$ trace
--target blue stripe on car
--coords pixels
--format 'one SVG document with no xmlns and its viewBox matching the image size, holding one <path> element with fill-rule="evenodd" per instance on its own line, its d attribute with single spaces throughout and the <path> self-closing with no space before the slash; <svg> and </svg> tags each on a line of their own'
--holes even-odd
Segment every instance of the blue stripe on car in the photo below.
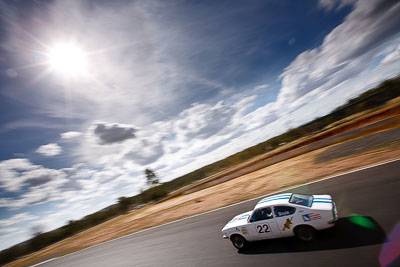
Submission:
<svg viewBox="0 0 400 267">
<path fill-rule="evenodd" d="M 282 199 L 290 199 L 290 197 L 288 196 L 281 196 L 283 197 L 270 198 L 261 200 L 259 203 L 270 201 Z"/>
<path fill-rule="evenodd" d="M 280 194 L 282 195 L 277 195 L 269 197 L 263 198 L 260 202 L 267 200 L 279 198 L 284 197 L 289 197 L 292 195 L 290 194 Z"/>
<path fill-rule="evenodd" d="M 263 199 L 267 199 L 279 197 L 287 196 L 291 196 L 291 194 L 279 194 L 281 195 L 276 195 L 268 197 L 263 198 Z"/>
<path fill-rule="evenodd" d="M 281 197 L 283 198 L 279 198 L 271 199 L 261 200 L 261 201 L 257 203 L 260 204 L 272 201 L 284 199 L 288 200 L 291 198 L 289 197 Z"/>
<path fill-rule="evenodd" d="M 286 194 L 284 194 L 276 195 L 268 197 L 263 198 L 266 199 L 280 197 L 284 197 L 285 195 L 285 197 L 293 195 L 290 193 Z"/>
</svg>

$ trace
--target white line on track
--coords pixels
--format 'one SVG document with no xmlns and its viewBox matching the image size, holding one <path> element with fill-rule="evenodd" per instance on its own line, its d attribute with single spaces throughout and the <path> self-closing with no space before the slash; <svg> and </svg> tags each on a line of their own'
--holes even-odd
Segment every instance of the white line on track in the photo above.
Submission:
<svg viewBox="0 0 400 267">
<path fill-rule="evenodd" d="M 69 254 L 59 257 L 55 257 L 40 263 L 34 265 L 29 267 L 36 267 L 43 264 L 54 260 L 60 258 L 70 255 L 85 251 L 85 250 L 89 249 L 120 239 L 134 235 L 151 230 L 157 228 L 185 220 L 199 216 L 210 213 L 220 210 L 251 201 L 262 198 L 279 193 L 283 191 L 291 190 L 292 189 L 303 186 L 316 183 L 334 178 L 352 173 L 358 172 L 367 169 L 373 168 L 400 160 L 400 158 L 376 164 L 371 165 L 350 171 L 331 176 L 326 177 L 321 179 L 309 182 L 303 184 L 281 189 L 281 190 L 276 191 L 263 196 L 256 197 L 236 203 L 225 206 L 208 211 L 198 214 L 183 218 L 159 225 L 148 228 L 129 234 L 110 240 L 97 244 Z"/>
<path fill-rule="evenodd" d="M 52 261 L 61 257 L 53 257 L 55 258 L 51 258 L 42 262 L 29 266 L 32 267 L 36 267 L 41 265 Z"/>
</svg>

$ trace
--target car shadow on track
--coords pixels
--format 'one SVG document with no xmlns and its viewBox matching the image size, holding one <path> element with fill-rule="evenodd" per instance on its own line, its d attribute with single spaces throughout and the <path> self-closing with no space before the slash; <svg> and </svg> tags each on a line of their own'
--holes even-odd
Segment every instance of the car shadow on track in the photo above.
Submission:
<svg viewBox="0 0 400 267">
<path fill-rule="evenodd" d="M 384 231 L 374 219 L 370 217 L 354 216 L 349 216 L 351 217 L 340 218 L 334 227 L 329 229 L 317 232 L 316 239 L 310 243 L 306 243 L 301 241 L 295 237 L 284 238 L 259 241 L 250 243 L 246 249 L 237 251 L 241 254 L 271 254 L 278 253 L 299 252 L 340 249 L 365 246 L 384 243 L 386 239 Z"/>
</svg>

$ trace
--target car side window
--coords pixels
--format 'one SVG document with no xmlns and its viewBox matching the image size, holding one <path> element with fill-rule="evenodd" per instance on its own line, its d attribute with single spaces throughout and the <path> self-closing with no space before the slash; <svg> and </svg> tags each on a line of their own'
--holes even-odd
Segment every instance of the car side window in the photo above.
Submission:
<svg viewBox="0 0 400 267">
<path fill-rule="evenodd" d="M 255 211 L 252 216 L 250 220 L 250 222 L 261 221 L 261 220 L 272 219 L 273 217 L 272 213 L 272 209 L 269 207 L 265 207 L 267 208 L 261 208 Z"/>
<path fill-rule="evenodd" d="M 274 212 L 276 217 L 280 217 L 290 215 L 295 213 L 296 209 L 297 208 L 286 206 L 275 206 L 274 208 Z"/>
</svg>

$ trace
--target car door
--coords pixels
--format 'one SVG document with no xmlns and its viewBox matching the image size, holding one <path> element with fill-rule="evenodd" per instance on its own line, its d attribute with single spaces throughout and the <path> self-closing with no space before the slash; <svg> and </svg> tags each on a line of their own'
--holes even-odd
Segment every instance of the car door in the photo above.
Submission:
<svg viewBox="0 0 400 267">
<path fill-rule="evenodd" d="M 274 211 L 276 223 L 278 227 L 281 232 L 282 236 L 289 236 L 293 235 L 293 229 L 295 225 L 296 221 L 295 214 L 296 216 L 296 208 L 294 207 L 283 205 L 277 205 L 279 206 L 274 206 Z"/>
<path fill-rule="evenodd" d="M 264 207 L 258 209 L 254 211 L 249 221 L 250 225 L 250 229 L 252 240 L 258 240 L 276 238 L 281 236 L 280 231 L 274 219 L 271 207 Z"/>
</svg>

